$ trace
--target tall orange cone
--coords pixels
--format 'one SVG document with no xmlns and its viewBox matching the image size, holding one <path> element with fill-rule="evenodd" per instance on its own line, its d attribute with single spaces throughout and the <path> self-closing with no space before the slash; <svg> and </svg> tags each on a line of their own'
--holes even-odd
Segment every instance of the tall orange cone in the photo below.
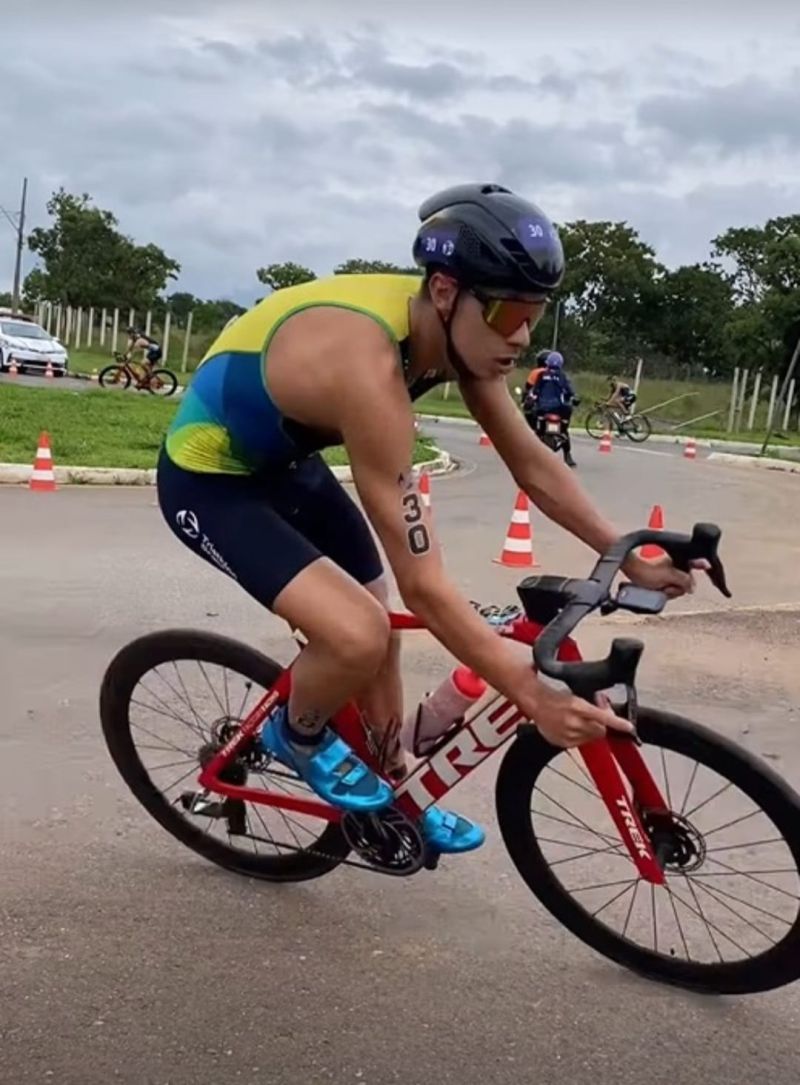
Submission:
<svg viewBox="0 0 800 1085">
<path fill-rule="evenodd" d="M 52 365 L 52 361 L 48 360 L 46 368 L 45 376 L 48 378 L 54 378 L 54 373 Z"/>
<path fill-rule="evenodd" d="M 35 491 L 48 492 L 56 490 L 56 485 L 49 436 L 47 432 L 43 431 L 40 436 L 33 468 L 29 483 L 29 489 Z"/>
<path fill-rule="evenodd" d="M 490 439 L 486 433 L 482 431 L 480 435 L 479 445 L 483 447 L 491 447 L 492 443 Z"/>
<path fill-rule="evenodd" d="M 604 433 L 601 439 L 598 451 L 601 453 L 611 453 L 612 449 L 612 444 L 611 433 L 608 428 Z"/>
<path fill-rule="evenodd" d="M 493 559 L 494 563 L 516 568 L 538 566 L 533 553 L 532 542 L 532 532 L 529 509 L 529 500 L 527 494 L 521 489 L 518 493 L 501 556 Z"/>
<path fill-rule="evenodd" d="M 661 505 L 654 505 L 648 523 L 648 527 L 652 529 L 663 530 L 664 525 L 663 511 Z M 642 547 L 641 556 L 646 559 L 652 559 L 661 557 L 665 552 L 661 547 L 655 544 L 649 543 Z"/>
<path fill-rule="evenodd" d="M 10 360 L 9 369 L 9 373 L 11 377 L 16 377 L 18 374 L 18 369 L 16 361 L 12 356 Z"/>
<path fill-rule="evenodd" d="M 683 454 L 684 458 L 692 460 L 696 459 L 697 452 L 696 447 L 696 442 L 693 437 L 689 437 L 685 446 L 684 452 Z"/>
</svg>

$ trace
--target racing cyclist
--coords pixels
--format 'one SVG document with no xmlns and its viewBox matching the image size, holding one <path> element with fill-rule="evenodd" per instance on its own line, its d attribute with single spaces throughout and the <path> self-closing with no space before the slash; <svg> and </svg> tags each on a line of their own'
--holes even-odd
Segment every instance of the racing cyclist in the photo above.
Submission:
<svg viewBox="0 0 800 1085">
<path fill-rule="evenodd" d="M 596 510 L 567 468 L 530 432 L 505 382 L 564 273 L 563 251 L 554 226 L 537 206 L 496 184 L 463 184 L 436 194 L 422 204 L 413 254 L 424 275 L 338 275 L 274 292 L 226 328 L 209 349 L 169 427 L 158 462 L 158 501 L 170 529 L 196 554 L 235 579 L 247 593 L 303 634 L 307 644 L 295 663 L 289 705 L 274 712 L 260 733 L 266 751 L 293 768 L 320 797 L 348 811 L 374 812 L 389 806 L 394 794 L 386 778 L 401 778 L 404 760 L 398 746 L 384 776 L 367 767 L 327 724 L 344 702 L 357 697 L 373 730 L 388 739 L 397 734 L 402 715 L 398 636 L 389 631 L 387 578 L 367 521 L 321 458 L 321 448 L 344 444 L 360 501 L 382 545 L 405 606 L 419 616 L 442 645 L 520 708 L 550 742 L 566 748 L 603 735 L 607 727 L 630 732 L 630 725 L 610 710 L 540 682 L 528 657 L 492 630 L 450 579 L 412 468 L 415 399 L 442 381 L 457 380 L 470 413 L 488 435 L 516 482 L 545 515 L 601 553 L 619 537 L 619 531 Z M 421 817 L 420 830 L 432 851 L 461 852 L 480 846 L 485 834 L 479 825 L 433 806 Z M 692 590 L 692 575 L 675 569 L 668 558 L 649 563 L 633 555 L 625 572 L 637 584 L 680 594 Z"/>
</svg>

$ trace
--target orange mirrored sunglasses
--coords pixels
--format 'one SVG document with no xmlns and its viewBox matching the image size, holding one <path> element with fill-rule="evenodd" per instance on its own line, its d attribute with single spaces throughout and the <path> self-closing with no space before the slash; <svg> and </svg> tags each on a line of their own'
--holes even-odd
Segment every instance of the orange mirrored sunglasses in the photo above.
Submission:
<svg viewBox="0 0 800 1085">
<path fill-rule="evenodd" d="M 532 329 L 540 317 L 548 299 L 545 295 L 527 300 L 494 298 L 474 289 L 471 292 L 480 303 L 483 309 L 483 317 L 486 323 L 499 334 L 507 337 L 515 333 L 523 323 Z"/>
</svg>

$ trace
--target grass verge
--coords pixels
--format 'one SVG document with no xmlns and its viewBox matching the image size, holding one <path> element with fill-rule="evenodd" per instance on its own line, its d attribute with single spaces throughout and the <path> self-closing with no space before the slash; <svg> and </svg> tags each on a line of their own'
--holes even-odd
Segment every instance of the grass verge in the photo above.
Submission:
<svg viewBox="0 0 800 1085">
<path fill-rule="evenodd" d="M 178 401 L 163 400 L 139 393 L 94 389 L 78 392 L 56 389 L 19 387 L 0 383 L 0 462 L 29 464 L 33 463 L 38 437 L 43 430 L 49 432 L 55 465 L 154 468 L 163 435 L 178 405 Z M 415 442 L 414 463 L 434 458 L 437 446 L 431 439 L 420 439 Z M 324 453 L 325 461 L 332 465 L 345 465 L 348 461 L 344 448 L 331 448 Z"/>
</svg>

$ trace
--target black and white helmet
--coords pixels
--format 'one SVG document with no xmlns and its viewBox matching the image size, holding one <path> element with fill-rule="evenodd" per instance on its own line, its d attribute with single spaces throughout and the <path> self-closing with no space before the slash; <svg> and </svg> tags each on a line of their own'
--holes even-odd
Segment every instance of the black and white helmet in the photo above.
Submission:
<svg viewBox="0 0 800 1085">
<path fill-rule="evenodd" d="M 563 249 L 557 230 L 540 208 L 497 184 L 465 184 L 448 188 L 427 199 L 419 209 L 420 227 L 413 246 L 414 261 L 423 269 L 437 268 L 450 274 L 466 287 L 480 288 L 484 293 L 505 298 L 547 296 L 560 285 L 565 269 Z"/>
</svg>

